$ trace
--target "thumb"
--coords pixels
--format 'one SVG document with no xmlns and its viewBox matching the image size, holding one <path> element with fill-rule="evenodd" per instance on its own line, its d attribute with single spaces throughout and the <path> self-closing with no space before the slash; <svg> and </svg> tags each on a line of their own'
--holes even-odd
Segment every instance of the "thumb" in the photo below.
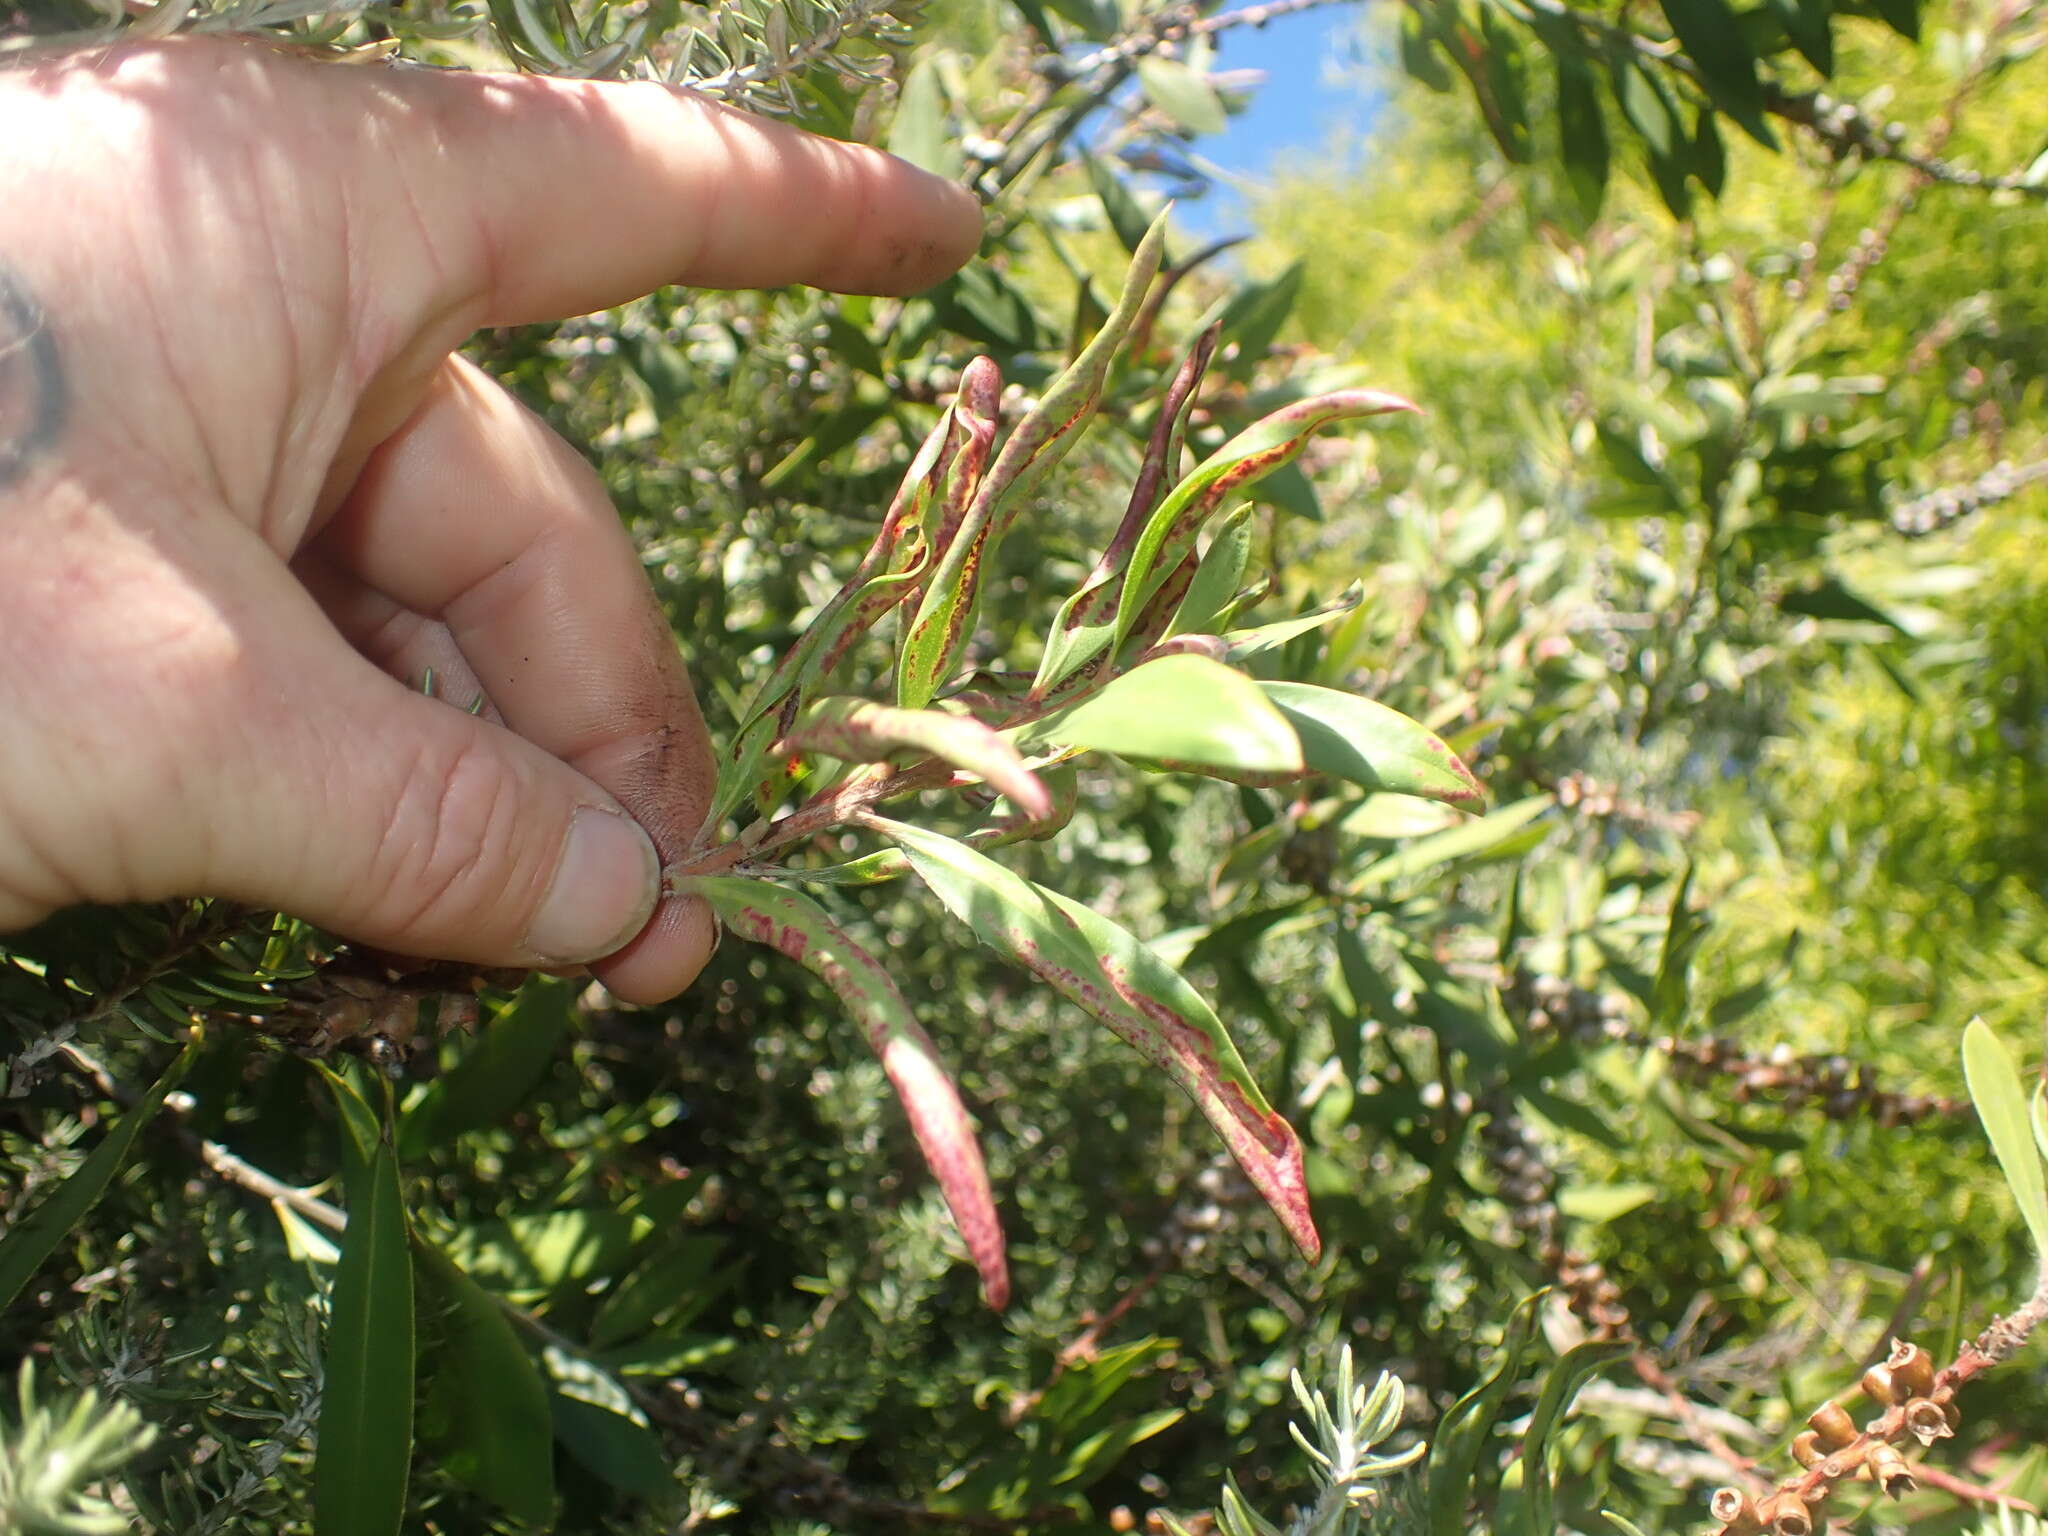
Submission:
<svg viewBox="0 0 2048 1536">
<path fill-rule="evenodd" d="M 602 789 L 556 758 L 507 729 L 405 688 L 350 654 L 335 659 L 344 678 L 317 694 L 323 706 L 276 724 L 261 745 L 262 761 L 231 824 L 216 827 L 210 884 L 230 895 L 289 911 L 355 940 L 412 955 L 498 965 L 576 964 L 609 955 L 633 939 L 654 912 L 660 881 L 660 860 L 647 834 Z"/>
</svg>

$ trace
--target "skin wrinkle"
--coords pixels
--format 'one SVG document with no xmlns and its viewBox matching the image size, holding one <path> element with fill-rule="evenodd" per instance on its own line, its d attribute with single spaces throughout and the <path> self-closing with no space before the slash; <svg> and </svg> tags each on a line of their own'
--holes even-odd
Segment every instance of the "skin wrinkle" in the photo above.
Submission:
<svg viewBox="0 0 2048 1536">
<path fill-rule="evenodd" d="M 0 408 L 9 404 L 9 396 L 17 392 L 23 397 L 23 421 L 11 439 L 0 440 L 0 491 L 19 480 L 38 457 L 52 448 L 63 433 L 69 413 L 70 393 L 57 341 L 45 310 L 11 276 L 6 265 L 0 265 L 0 346 Z"/>
<path fill-rule="evenodd" d="M 346 431 L 346 416 L 333 422 L 336 403 L 331 379 L 308 389 L 315 370 L 307 366 L 307 346 L 298 316 L 309 309 L 322 336 L 319 348 L 331 353 L 338 315 L 335 306 L 322 300 L 324 284 L 303 282 L 292 258 L 280 241 L 280 230 L 288 226 L 277 177 L 261 177 L 255 198 L 259 211 L 257 221 L 268 253 L 269 269 L 279 274 L 279 285 L 274 294 L 275 320 L 285 353 L 284 384 L 279 438 L 284 451 L 274 456 L 258 506 L 259 526 L 275 548 L 289 549 L 281 528 L 290 521 L 287 505 L 313 506 L 319 482 L 305 486 L 306 472 L 301 466 L 317 465 Z M 300 202 L 297 189 L 287 177 L 283 185 L 284 202 Z"/>
<path fill-rule="evenodd" d="M 584 314 L 671 282 L 773 287 L 819 279 L 862 291 L 934 282 L 972 249 L 973 204 L 898 162 L 642 87 L 414 72 L 347 73 L 222 39 L 126 44 L 87 61 L 37 63 L 0 84 L 0 206 L 50 215 L 13 221 L 5 254 L 50 313 L 90 419 L 74 414 L 49 490 L 1 532 L 0 642 L 53 658 L 0 679 L 0 923 L 42 916 L 52 850 L 81 888 L 115 899 L 205 893 L 285 908 L 376 948 L 518 965 L 575 806 L 619 800 L 671 857 L 694 837 L 713 774 L 711 750 L 669 627 L 595 474 L 539 421 L 483 409 L 423 459 L 381 458 L 476 325 Z M 507 552 L 516 549 L 508 605 L 477 655 L 516 678 L 517 733 L 462 716 L 472 671 L 452 629 L 376 587 L 436 606 Z M 687 984 L 713 941 L 703 904 L 677 899 L 595 972 L 629 1001 L 658 1002 Z M 45 590 L 77 566 L 115 587 L 88 603 Z M 155 638 L 219 624 L 232 654 L 209 657 L 197 630 L 157 651 Z M 385 544 L 312 536 L 338 514 Z M 429 657 L 453 698 L 419 698 L 417 669 Z M 34 808 L 38 854 L 7 835 Z"/>
</svg>

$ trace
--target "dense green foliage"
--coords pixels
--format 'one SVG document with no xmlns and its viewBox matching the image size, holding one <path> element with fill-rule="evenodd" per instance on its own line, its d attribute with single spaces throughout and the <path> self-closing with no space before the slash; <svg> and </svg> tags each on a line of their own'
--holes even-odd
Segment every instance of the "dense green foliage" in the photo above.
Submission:
<svg viewBox="0 0 2048 1536">
<path fill-rule="evenodd" d="M 1214 1002 L 1264 1093 L 1298 1130 L 1323 1257 L 1305 1260 L 1188 1100 L 1126 1043 L 984 946 L 917 880 L 803 886 L 838 929 L 882 960 L 959 1080 L 1007 1233 L 1011 1305 L 993 1313 L 879 1063 L 831 988 L 769 949 L 729 941 L 685 999 L 636 1013 L 573 981 L 392 972 L 286 920 L 210 906 L 70 914 L 0 947 L 6 1279 L 42 1206 L 105 1190 L 76 1226 L 56 1223 L 0 1322 L 0 1349 L 142 1414 L 101 1435 L 133 1452 L 102 1492 L 162 1532 L 615 1531 L 1117 1530 L 1117 1510 L 1218 1511 L 1234 1534 L 1314 1500 L 1328 1530 L 1533 1532 L 1710 1530 L 1709 1494 L 1789 1476 L 1785 1442 L 1901 1334 L 1941 1363 L 2034 1288 L 2037 1256 L 1965 1094 L 1959 1042 L 1975 1014 L 2034 1064 L 2048 991 L 2048 554 L 2040 541 L 2048 292 L 2043 21 L 2029 6 L 1771 3 L 1732 21 L 1718 0 L 1636 9 L 1429 1 L 1361 24 L 1389 96 L 1369 142 L 1281 177 L 1236 268 L 1170 231 L 1169 272 L 1108 375 L 1100 418 L 991 553 L 967 661 L 1026 673 L 1121 517 L 1167 382 L 1205 323 L 1223 327 L 1187 433 L 1201 453 L 1274 408 L 1335 388 L 1399 390 L 1429 413 L 1320 437 L 1205 540 L 1247 552 L 1231 630 L 1335 610 L 1240 665 L 1377 699 L 1437 732 L 1484 782 L 1483 807 L 1377 791 L 1334 769 L 1274 788 L 1080 757 L 1065 830 L 992 856 L 1146 937 Z M 1085 0 L 977 0 L 895 20 L 807 3 L 741 6 L 725 32 L 697 8 L 493 8 L 492 21 L 380 7 L 310 36 L 566 69 L 718 74 L 729 95 L 979 181 L 993 209 L 984 260 L 926 298 L 662 294 L 603 316 L 477 338 L 475 356 L 592 454 L 638 540 L 719 731 L 839 589 L 976 354 L 1002 368 L 1007 425 L 1099 328 L 1155 205 L 1233 98 L 1204 77 L 1229 61 L 1230 14 Z M 2039 1372 L 2009 1368 L 1972 1383 L 1926 1465 L 2039 1502 L 2048 1492 Z M 1353 1500 L 1286 1428 L 1330 1449 L 1291 1373 L 1322 1383 L 1348 1347 L 1362 1385 L 1385 1368 L 1406 1384 L 1406 1425 L 1354 1441 L 1428 1456 Z M 1862 1529 L 1977 1530 L 1970 1503 L 1933 1477 L 1901 1504 L 1845 1481 L 1827 1512 Z M 399 1358 L 418 1363 L 409 1437 L 387 1414 L 314 1446 Z M 853 650 L 834 689 L 897 698 L 888 628 Z M 880 850 L 872 830 L 837 827 L 790 858 L 813 869 Z M 105 1529 L 74 1481 L 55 1483 L 46 1530 Z M 930 795 L 889 814 L 959 834 L 975 809 Z M 26 1399 L 0 1457 L 24 1465 Z M 89 1161 L 118 1122 L 133 1155 Z M 50 0 L 39 27 L 91 23 Z"/>
</svg>

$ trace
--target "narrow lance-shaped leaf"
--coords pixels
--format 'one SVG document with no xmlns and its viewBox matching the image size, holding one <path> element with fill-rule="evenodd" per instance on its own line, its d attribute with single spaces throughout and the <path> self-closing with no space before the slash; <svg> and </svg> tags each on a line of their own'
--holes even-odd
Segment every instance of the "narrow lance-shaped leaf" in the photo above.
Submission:
<svg viewBox="0 0 2048 1536">
<path fill-rule="evenodd" d="M 1538 1291 L 1520 1302 L 1511 1315 L 1486 1377 L 1452 1406 L 1439 1421 L 1429 1462 L 1426 1528 L 1431 1536 L 1462 1536 L 1471 1529 L 1466 1510 L 1473 1494 L 1472 1482 L 1506 1398 L 1518 1380 L 1522 1362 L 1536 1334 L 1544 1291 Z"/>
<path fill-rule="evenodd" d="M 1009 1282 L 1003 1238 L 984 1164 L 967 1111 L 936 1050 L 887 971 L 806 896 L 759 880 L 717 876 L 692 876 L 672 881 L 675 893 L 704 897 L 728 928 L 746 939 L 773 947 L 823 979 L 862 1028 L 906 1110 L 915 1137 L 938 1182 L 979 1273 L 987 1304 L 999 1310 L 1008 1304 Z"/>
<path fill-rule="evenodd" d="M 6 1309 L 74 1227 L 99 1200 L 126 1163 L 136 1138 L 189 1070 L 202 1043 L 196 1033 L 152 1087 L 110 1126 L 84 1162 L 27 1215 L 17 1217 L 0 1240 L 0 1312 Z"/>
<path fill-rule="evenodd" d="M 1962 1058 L 1967 1087 L 2035 1246 L 2037 1258 L 2048 1266 L 2048 1181 L 2044 1181 L 2043 1161 L 2032 1136 L 2024 1091 L 2018 1073 L 2002 1042 L 1981 1019 L 1973 1019 L 1963 1032 Z"/>
<path fill-rule="evenodd" d="M 1262 682 L 1262 690 L 1294 726 L 1308 767 L 1369 789 L 1415 795 L 1456 804 L 1471 804 L 1484 798 L 1481 787 L 1468 768 L 1442 740 L 1415 721 L 1375 701 L 1302 683 Z"/>
<path fill-rule="evenodd" d="M 1194 579 L 1174 618 L 1169 633 L 1214 633 L 1218 617 L 1242 584 L 1253 546 L 1252 503 L 1243 503 L 1224 516 L 1200 560 Z"/>
<path fill-rule="evenodd" d="M 1128 654 L 1143 656 L 1165 636 L 1197 573 L 1199 562 L 1192 550 L 1157 589 L 1134 624 L 1127 642 Z M 1222 659 L 1223 647 L 1219 639 L 1215 647 L 1217 661 Z"/>
<path fill-rule="evenodd" d="M 1154 512 L 1132 554 L 1120 600 L 1113 649 L 1121 645 L 1154 590 L 1195 545 L 1201 527 L 1223 500 L 1297 457 L 1313 432 L 1332 422 L 1395 412 L 1414 412 L 1419 408 L 1404 398 L 1376 390 L 1350 390 L 1307 399 L 1275 411 L 1229 441 L 1177 486 Z"/>
<path fill-rule="evenodd" d="M 1610 172 L 1610 150 L 1595 77 L 1589 65 L 1575 54 L 1561 51 L 1555 55 L 1557 78 L 1557 125 L 1560 153 L 1567 179 L 1584 218 L 1590 222 L 1599 214 Z"/>
<path fill-rule="evenodd" d="M 941 555 L 917 613 L 907 629 L 899 656 L 897 702 L 909 708 L 925 705 L 960 661 L 978 611 L 980 572 L 1032 487 L 1062 458 L 1097 407 L 1109 366 L 1138 312 L 1158 270 L 1163 248 L 1166 213 L 1150 227 L 1131 263 L 1119 301 L 1089 346 L 1046 388 L 1037 405 L 1012 431 L 980 485 L 955 535 Z"/>
<path fill-rule="evenodd" d="M 527 983 L 518 996 L 467 1049 L 452 1069 L 437 1076 L 401 1119 L 397 1140 L 403 1155 L 419 1156 L 468 1132 L 501 1123 L 510 1112 L 527 1099 L 573 1029 L 573 1009 L 576 987 L 538 976 Z"/>
<path fill-rule="evenodd" d="M 925 509 L 934 497 L 936 479 L 958 434 L 957 413 L 948 407 L 921 444 L 873 540 L 856 569 L 764 681 L 739 716 L 741 727 L 767 715 L 803 680 L 808 661 L 838 638 L 841 620 L 865 585 L 893 565 L 905 536 L 922 527 Z"/>
<path fill-rule="evenodd" d="M 809 681 L 829 670 L 861 632 L 915 587 L 906 585 L 888 602 L 876 602 L 873 589 L 899 568 L 916 568 L 926 551 L 905 546 L 918 542 L 927 505 L 936 497 L 946 453 L 961 431 L 955 412 L 949 408 L 920 445 L 870 547 L 855 571 L 782 657 L 740 712 L 731 744 L 722 763 L 704 828 L 713 828 L 753 793 L 778 732 L 769 717 Z"/>
<path fill-rule="evenodd" d="M 984 942 L 1044 980 L 1167 1073 L 1199 1106 L 1305 1255 L 1317 1257 L 1321 1244 L 1309 1215 L 1301 1147 L 1291 1126 L 1269 1106 L 1222 1023 L 1194 989 L 1159 955 L 1122 927 L 1056 893 L 1037 886 L 953 839 L 870 815 L 862 820 L 904 848 L 918 874 L 955 916 L 967 923 Z"/>
<path fill-rule="evenodd" d="M 420 1436 L 443 1469 L 526 1524 L 545 1525 L 554 1511 L 553 1434 L 547 1384 L 495 1299 L 431 1243 L 414 1240 L 415 1279 L 427 1321 L 422 1342 L 424 1394 Z"/>
<path fill-rule="evenodd" d="M 820 752 L 852 762 L 881 762 L 909 748 L 933 755 L 986 780 L 1034 821 L 1050 817 L 1053 801 L 1008 740 L 977 719 L 935 711 L 901 709 L 857 698 L 833 697 L 814 702 L 781 744 L 783 750 Z"/>
<path fill-rule="evenodd" d="M 1744 29 L 1727 0 L 1658 0 L 1668 22 L 1715 102 L 1764 147 L 1776 151 L 1780 145 L 1764 117 L 1764 93 L 1755 57 L 1745 37 Z"/>
<path fill-rule="evenodd" d="M 380 1141 L 353 1193 L 331 1293 L 314 1472 L 314 1523 L 317 1536 L 395 1536 L 403 1517 L 411 1452 L 415 1365 L 412 1272 L 396 1154 L 388 1141 Z"/>
<path fill-rule="evenodd" d="M 1637 1347 L 1631 1340 L 1587 1340 L 1571 1348 L 1554 1364 L 1547 1375 L 1523 1438 L 1521 1453 L 1525 1495 L 1529 1502 L 1529 1530 L 1547 1536 L 1558 1528 L 1553 1516 L 1558 1485 L 1557 1470 L 1551 1464 L 1551 1440 L 1568 1407 L 1587 1381 L 1607 1365 L 1630 1356 Z"/>
<path fill-rule="evenodd" d="M 1095 667 L 1074 667 L 1066 663 L 1076 635 L 1091 634 L 1113 620 L 1120 588 L 1117 581 L 1157 503 L 1162 485 L 1179 473 L 1187 418 L 1217 347 L 1221 322 L 1204 330 L 1183 361 L 1162 402 L 1124 517 L 1082 587 L 1064 603 L 1056 615 L 1031 697 L 1047 697 L 1057 682 L 1099 670 L 1100 656 Z"/>
<path fill-rule="evenodd" d="M 963 371 L 953 407 L 956 447 L 937 492 L 920 496 L 918 519 L 911 532 L 898 540 L 899 554 L 881 574 L 871 577 L 857 594 L 845 625 L 825 654 L 816 676 L 828 678 L 849 649 L 887 613 L 921 593 L 939 555 L 952 542 L 987 463 L 999 417 L 1000 374 L 992 359 L 978 355 Z"/>
<path fill-rule="evenodd" d="M 1354 581 L 1352 586 L 1329 603 L 1308 613 L 1245 630 L 1229 631 L 1223 634 L 1229 660 L 1239 662 L 1287 644 L 1301 635 L 1325 626 L 1357 610 L 1364 602 L 1364 586 Z"/>
</svg>

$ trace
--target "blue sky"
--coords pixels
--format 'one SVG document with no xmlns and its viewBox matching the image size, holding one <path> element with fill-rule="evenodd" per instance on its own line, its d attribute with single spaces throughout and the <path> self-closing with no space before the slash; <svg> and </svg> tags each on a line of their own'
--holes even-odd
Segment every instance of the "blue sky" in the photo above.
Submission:
<svg viewBox="0 0 2048 1536">
<path fill-rule="evenodd" d="M 1343 56 L 1345 39 L 1358 26 L 1360 6 L 1333 5 L 1275 19 L 1261 29 L 1239 27 L 1217 35 L 1217 67 L 1222 70 L 1258 69 L 1269 76 L 1249 111 L 1235 118 L 1224 137 L 1202 141 L 1203 152 L 1227 169 L 1258 175 L 1276 154 L 1287 149 L 1312 149 L 1323 143 L 1335 126 L 1363 122 L 1367 100 L 1357 82 L 1343 80 L 1329 67 Z"/>
<path fill-rule="evenodd" d="M 1372 100 L 1362 85 L 1334 66 L 1347 55 L 1345 40 L 1359 23 L 1360 6 L 1333 5 L 1275 19 L 1262 29 L 1239 27 L 1218 35 L 1218 70 L 1262 69 L 1268 76 L 1248 111 L 1232 119 L 1227 133 L 1194 146 L 1202 156 L 1227 171 L 1259 181 L 1267 175 L 1276 158 L 1291 152 L 1307 156 L 1326 145 L 1335 131 L 1346 126 L 1361 128 L 1369 121 Z M 1221 185 L 1209 200 L 1222 206 L 1206 210 L 1186 209 L 1203 223 L 1219 226 L 1237 222 L 1228 215 L 1234 195 Z"/>
</svg>

